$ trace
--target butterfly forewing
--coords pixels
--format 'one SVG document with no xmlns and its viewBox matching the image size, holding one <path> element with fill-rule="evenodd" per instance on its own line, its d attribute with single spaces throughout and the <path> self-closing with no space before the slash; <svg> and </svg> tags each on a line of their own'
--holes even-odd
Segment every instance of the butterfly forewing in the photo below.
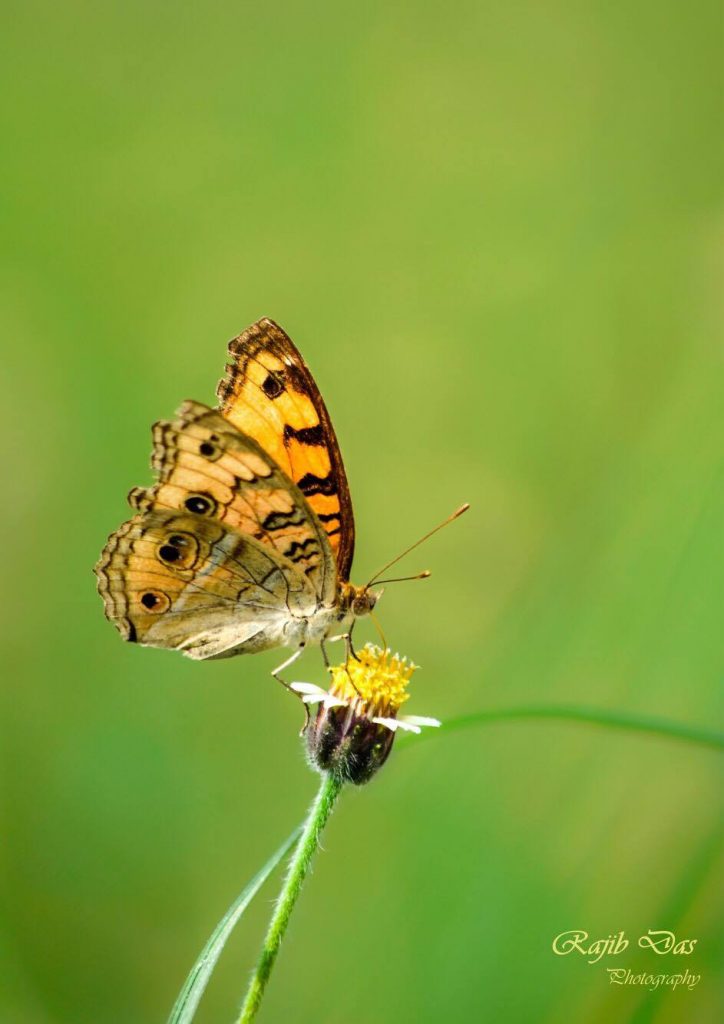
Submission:
<svg viewBox="0 0 724 1024">
<path fill-rule="evenodd" d="M 354 523 L 350 495 L 341 455 L 328 413 L 315 382 L 302 357 L 290 339 L 276 323 L 264 317 L 229 343 L 230 362 L 217 390 L 221 414 L 244 434 L 252 438 L 298 487 L 317 516 L 335 554 L 339 580 L 348 581 L 354 548 Z"/>
</svg>

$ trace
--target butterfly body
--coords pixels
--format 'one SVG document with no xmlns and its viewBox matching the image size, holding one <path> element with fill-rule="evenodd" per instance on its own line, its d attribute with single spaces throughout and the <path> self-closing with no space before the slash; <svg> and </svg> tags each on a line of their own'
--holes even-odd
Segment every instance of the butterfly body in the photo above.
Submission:
<svg viewBox="0 0 724 1024">
<path fill-rule="evenodd" d="M 217 411 L 195 401 L 184 402 L 173 421 L 154 424 L 152 466 L 158 477 L 151 488 L 134 488 L 128 496 L 135 515 L 112 534 L 95 569 L 106 613 L 127 641 L 180 651 L 191 658 L 207 660 L 281 647 L 302 648 L 344 630 L 355 617 L 370 612 L 378 596 L 368 588 L 354 586 L 348 579 L 354 545 L 354 523 L 346 477 L 331 422 L 313 378 L 292 342 L 276 324 L 266 318 L 254 325 L 228 345 L 232 360 L 217 392 L 222 404 Z"/>
</svg>

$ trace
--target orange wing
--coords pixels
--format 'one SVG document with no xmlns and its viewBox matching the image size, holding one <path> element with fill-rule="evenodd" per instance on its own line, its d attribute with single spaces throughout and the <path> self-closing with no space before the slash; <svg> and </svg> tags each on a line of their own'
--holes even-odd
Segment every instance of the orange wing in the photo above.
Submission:
<svg viewBox="0 0 724 1024">
<path fill-rule="evenodd" d="M 312 376 L 301 355 L 285 332 L 269 318 L 262 318 L 229 343 L 230 362 L 217 389 L 220 412 L 241 432 L 253 438 L 301 490 L 326 532 L 335 555 L 340 582 L 348 580 L 354 551 L 354 522 L 350 494 L 340 451 L 328 412 Z"/>
<path fill-rule="evenodd" d="M 136 511 L 181 510 L 224 522 L 226 526 L 273 547 L 307 577 L 325 604 L 333 603 L 337 591 L 335 563 L 323 527 L 308 507 L 304 497 L 254 440 L 242 434 L 223 416 L 200 403 L 186 400 L 177 412 L 177 418 L 173 422 L 160 421 L 153 426 L 154 445 L 152 467 L 157 472 L 157 482 L 150 488 L 132 488 L 128 501 Z"/>
</svg>

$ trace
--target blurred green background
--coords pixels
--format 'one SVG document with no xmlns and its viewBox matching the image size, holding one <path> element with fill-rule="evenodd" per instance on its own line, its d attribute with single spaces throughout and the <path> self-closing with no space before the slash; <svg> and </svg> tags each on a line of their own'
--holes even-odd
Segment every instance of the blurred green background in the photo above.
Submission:
<svg viewBox="0 0 724 1024">
<path fill-rule="evenodd" d="M 444 718 L 486 707 L 569 702 L 713 724 L 721 633 L 720 367 L 714 342 L 721 316 L 720 10 L 718 3 L 527 3 L 304 4 L 6 3 L 0 97 L 4 370 L 3 902 L 0 1019 L 6 1024 L 142 1024 L 163 1021 L 194 958 L 227 904 L 300 818 L 317 785 L 300 752 L 300 710 L 267 676 L 279 654 L 207 664 L 124 644 L 104 619 L 91 570 L 108 533 L 130 514 L 123 500 L 131 485 L 149 483 L 150 424 L 189 397 L 211 402 L 229 338 L 262 314 L 277 318 L 300 346 L 327 400 L 346 460 L 358 520 L 357 581 L 465 499 L 474 510 L 406 564 L 434 570 L 431 582 L 388 589 L 380 613 L 391 643 L 421 664 L 408 710 Z M 296 914 L 260 1019 L 321 1024 L 460 1021 L 705 1022 L 716 1020 L 716 753 L 680 743 L 564 723 L 505 723 L 397 751 L 370 787 L 345 794 Z M 703 975 L 697 990 L 655 993 L 609 985 L 605 967 L 551 954 L 552 937 L 577 927 L 597 937 L 664 927 L 699 941 L 693 957 L 660 957 L 635 949 L 612 966 Z M 278 878 L 244 918 L 200 1007 L 199 1022 L 231 1021 L 255 958 Z M 310 651 L 296 677 L 324 682 L 319 656 Z"/>
</svg>

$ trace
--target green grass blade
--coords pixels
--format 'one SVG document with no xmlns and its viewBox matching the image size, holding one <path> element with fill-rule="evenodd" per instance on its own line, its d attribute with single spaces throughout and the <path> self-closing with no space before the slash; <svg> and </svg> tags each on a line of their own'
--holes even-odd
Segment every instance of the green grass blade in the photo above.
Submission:
<svg viewBox="0 0 724 1024">
<path fill-rule="evenodd" d="M 404 745 L 417 745 L 421 740 L 446 735 L 454 731 L 500 721 L 522 719 L 540 719 L 570 721 L 645 733 L 724 750 L 724 735 L 714 730 L 646 715 L 605 709 L 588 708 L 580 706 L 523 706 L 514 708 L 487 710 L 460 716 L 447 721 L 438 729 L 424 730 L 422 734 L 408 740 Z"/>
<path fill-rule="evenodd" d="M 415 746 L 423 739 L 429 739 L 463 729 L 504 721 L 527 719 L 568 721 L 651 734 L 719 749 L 724 749 L 724 735 L 713 730 L 655 717 L 620 711 L 572 706 L 520 706 L 522 707 L 485 710 L 447 720 L 440 729 L 426 730 L 418 737 L 400 737 L 404 746 Z M 269 876 L 298 841 L 302 830 L 298 826 L 248 884 L 217 925 L 188 976 L 168 1020 L 168 1024 L 191 1024 L 201 998 L 229 935 L 251 901 Z"/>
<path fill-rule="evenodd" d="M 298 841 L 302 829 L 298 826 L 250 881 L 219 922 L 210 937 L 192 968 L 181 990 L 168 1020 L 168 1024 L 190 1024 L 194 1017 L 199 1003 L 225 944 L 236 924 L 265 881 Z"/>
</svg>

